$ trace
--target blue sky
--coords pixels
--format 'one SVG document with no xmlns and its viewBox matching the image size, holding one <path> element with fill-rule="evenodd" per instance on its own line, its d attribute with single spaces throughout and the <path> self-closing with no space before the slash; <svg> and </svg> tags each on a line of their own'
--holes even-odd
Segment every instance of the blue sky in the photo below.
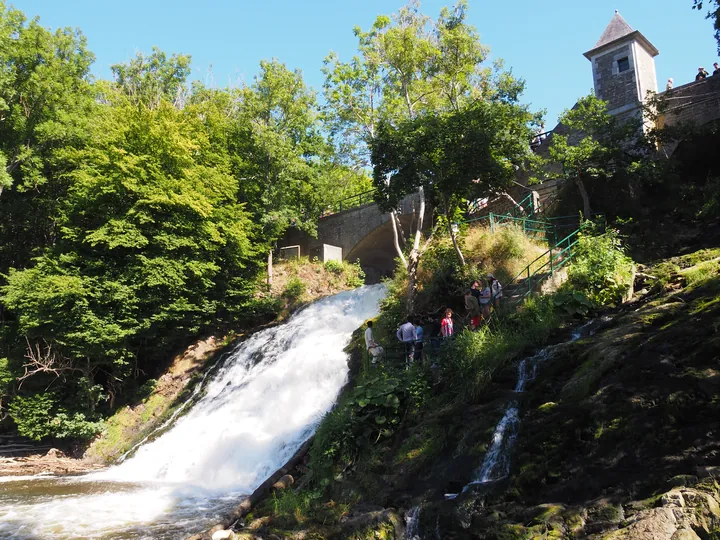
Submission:
<svg viewBox="0 0 720 540">
<path fill-rule="evenodd" d="M 97 58 L 93 71 L 97 77 L 110 77 L 110 65 L 128 60 L 138 51 L 149 52 L 154 45 L 165 51 L 190 54 L 193 58 L 193 77 L 220 86 L 252 81 L 261 59 L 277 58 L 292 68 L 301 69 L 309 85 L 320 91 L 323 80 L 320 70 L 323 58 L 332 50 L 347 59 L 355 52 L 356 42 L 351 29 L 356 25 L 367 29 L 378 14 L 391 14 L 407 2 L 400 0 L 172 0 L 125 0 L 121 2 L 102 0 L 7 0 L 30 16 L 38 15 L 43 25 L 54 28 L 68 26 L 81 28 Z M 592 89 L 591 66 L 582 54 L 595 44 L 617 9 L 634 29 L 640 30 L 661 51 L 656 60 L 659 86 L 663 89 L 668 77 L 674 77 L 676 86 L 691 81 L 700 65 L 710 70 L 717 57 L 711 24 L 697 11 L 691 9 L 692 0 L 470 0 L 470 22 L 478 28 L 482 41 L 491 47 L 493 57 L 501 57 L 517 76 L 524 78 L 528 84 L 524 99 L 536 109 L 547 109 L 547 128 L 554 126 L 557 115 Z M 422 5 L 423 12 L 436 18 L 441 7 L 453 3 L 447 0 L 425 0 Z"/>
</svg>

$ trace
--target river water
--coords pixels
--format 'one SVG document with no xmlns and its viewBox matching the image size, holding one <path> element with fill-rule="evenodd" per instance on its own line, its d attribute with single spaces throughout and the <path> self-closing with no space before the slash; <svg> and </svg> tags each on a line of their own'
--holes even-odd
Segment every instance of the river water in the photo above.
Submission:
<svg viewBox="0 0 720 540">
<path fill-rule="evenodd" d="M 163 435 L 143 445 L 123 463 L 99 472 L 76 477 L 0 477 L 0 539 L 98 539 L 181 538 L 211 526 L 244 495 L 250 493 L 284 464 L 314 431 L 323 415 L 331 408 L 348 375 L 347 355 L 342 351 L 353 331 L 379 311 L 379 303 L 386 293 L 384 287 L 376 285 L 338 294 L 314 303 L 293 316 L 286 324 L 256 333 L 230 354 L 206 385 L 203 397 Z"/>
</svg>

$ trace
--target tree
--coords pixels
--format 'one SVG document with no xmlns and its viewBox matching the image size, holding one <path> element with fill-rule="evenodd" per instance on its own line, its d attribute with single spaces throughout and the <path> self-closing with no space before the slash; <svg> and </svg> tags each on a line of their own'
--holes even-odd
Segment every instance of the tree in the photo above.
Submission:
<svg viewBox="0 0 720 540">
<path fill-rule="evenodd" d="M 165 53 L 154 46 L 150 56 L 139 53 L 127 63 L 112 65 L 111 69 L 117 84 L 130 99 L 137 103 L 142 103 L 151 108 L 157 108 L 164 99 L 178 106 L 184 104 L 186 89 L 186 81 L 191 71 L 190 65 L 191 57 L 187 55 L 173 55 L 169 59 Z"/>
<path fill-rule="evenodd" d="M 375 186 L 386 205 L 392 207 L 406 195 L 423 188 L 434 205 L 441 210 L 460 262 L 466 264 L 452 224 L 465 201 L 504 192 L 511 184 L 517 167 L 527 159 L 530 152 L 528 142 L 532 133 L 529 124 L 532 117 L 526 107 L 497 101 L 477 101 L 459 109 L 435 115 L 422 116 L 395 126 L 381 121 L 377 134 L 371 143 Z"/>
<path fill-rule="evenodd" d="M 467 23 L 467 1 L 461 0 L 452 9 L 444 8 L 436 22 L 420 13 L 418 1 L 413 1 L 392 17 L 380 16 L 367 33 L 356 27 L 354 32 L 358 39 L 358 55 L 345 64 L 332 54 L 325 59 L 325 94 L 328 105 L 325 112 L 327 123 L 339 149 L 338 153 L 357 166 L 367 166 L 369 162 L 369 145 L 376 136 L 381 122 L 392 124 L 462 108 L 467 103 L 480 99 L 510 99 L 521 91 L 523 85 L 504 72 L 499 62 L 493 67 L 483 66 L 489 50 L 479 42 L 476 30 Z M 401 249 L 393 205 L 382 199 L 383 191 L 378 192 L 378 204 L 390 209 L 395 245 L 399 260 L 408 270 L 410 295 L 408 305 L 412 307 L 412 294 L 420 251 L 425 204 L 424 187 L 421 183 L 418 187 L 421 202 L 414 237 L 407 259 Z"/>
<path fill-rule="evenodd" d="M 615 177 L 627 176 L 628 172 L 639 167 L 647 160 L 650 148 L 643 134 L 642 119 L 620 119 L 607 113 L 607 103 L 592 94 L 580 99 L 572 109 L 563 111 L 559 119 L 560 129 L 553 134 L 549 149 L 550 163 L 560 164 L 560 171 L 548 174 L 575 184 L 583 202 L 583 211 L 586 218 L 590 218 L 593 213 L 587 185 L 607 182 Z M 549 168 L 547 162 L 542 165 L 546 170 L 542 173 L 547 177 Z"/>
<path fill-rule="evenodd" d="M 26 358 L 27 391 L 43 387 L 56 378 L 64 381 L 63 390 L 75 396 L 75 406 L 91 412 L 103 395 L 111 397 L 122 392 L 126 382 L 143 370 L 152 370 L 160 355 L 181 344 L 209 325 L 239 313 L 251 300 L 254 276 L 258 268 L 252 240 L 255 228 L 244 205 L 237 201 L 238 181 L 232 174 L 228 154 L 215 152 L 194 109 L 179 110 L 165 99 L 152 109 L 106 84 L 101 94 L 106 105 L 98 109 L 90 145 L 75 149 L 66 148 L 65 159 L 73 164 L 68 195 L 60 203 L 58 240 L 27 268 L 9 271 L 7 286 L 0 288 L 0 299 L 15 315 Z"/>
<path fill-rule="evenodd" d="M 715 32 L 714 36 L 718 44 L 718 53 L 720 54 L 720 0 L 707 0 L 708 4 L 716 7 L 712 8 L 711 6 L 705 18 L 712 20 Z M 702 10 L 706 0 L 694 0 L 693 9 Z"/>
<path fill-rule="evenodd" d="M 80 146 L 87 140 L 94 102 L 89 77 L 89 68 L 95 57 L 87 50 L 85 37 L 78 30 L 62 29 L 51 32 L 40 25 L 37 19 L 28 22 L 22 13 L 0 2 L 0 118 L 0 257 L 0 275 L 10 267 L 26 264 L 39 248 L 53 244 L 57 234 L 56 220 L 52 219 L 58 204 L 66 192 L 65 170 L 59 155 L 67 145 Z"/>
</svg>

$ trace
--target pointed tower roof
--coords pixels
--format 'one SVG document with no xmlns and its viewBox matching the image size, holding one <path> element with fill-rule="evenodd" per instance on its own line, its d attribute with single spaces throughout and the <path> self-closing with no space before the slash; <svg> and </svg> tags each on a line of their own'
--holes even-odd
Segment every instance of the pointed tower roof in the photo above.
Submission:
<svg viewBox="0 0 720 540">
<path fill-rule="evenodd" d="M 631 27 L 619 13 L 616 9 L 614 16 L 606 28 L 599 40 L 592 49 L 596 49 L 608 44 L 616 40 L 631 34 L 633 30 Z"/>
<path fill-rule="evenodd" d="M 658 55 L 659 51 L 652 44 L 640 31 L 633 30 L 616 9 L 615 14 L 598 41 L 592 49 L 583 55 L 589 59 L 603 49 L 608 48 L 620 41 L 629 41 L 634 39 L 640 42 L 648 51 L 653 57 Z"/>
</svg>

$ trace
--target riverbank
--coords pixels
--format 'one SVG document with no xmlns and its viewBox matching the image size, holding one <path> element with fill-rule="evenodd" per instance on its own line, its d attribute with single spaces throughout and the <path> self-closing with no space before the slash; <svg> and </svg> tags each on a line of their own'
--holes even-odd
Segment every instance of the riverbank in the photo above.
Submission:
<svg viewBox="0 0 720 540">
<path fill-rule="evenodd" d="M 521 395 L 516 392 L 517 362 L 498 370 L 475 403 L 468 405 L 448 403 L 424 408 L 420 414 L 405 413 L 389 439 L 372 440 L 358 447 L 354 456 L 329 485 L 308 483 L 301 490 L 272 494 L 238 529 L 237 538 L 310 537 L 317 538 L 402 538 L 396 525 L 411 522 L 414 538 L 476 538 L 513 540 L 549 538 L 644 539 L 714 538 L 720 531 L 720 442 L 720 408 L 720 249 L 701 251 L 640 267 L 635 285 L 638 292 L 630 304 L 613 309 L 593 335 L 555 348 L 538 365 L 536 376 Z M 446 500 L 447 493 L 459 493 L 475 478 L 489 451 L 510 400 L 517 402 L 517 429 L 509 452 L 509 475 L 473 487 L 454 500 Z M 550 343 L 562 341 L 567 330 L 549 336 Z"/>
<path fill-rule="evenodd" d="M 28 448 L 23 456 L 0 457 L 0 476 L 47 474 L 62 475 L 93 471 L 113 463 L 145 439 L 157 435 L 156 431 L 175 415 L 186 412 L 197 386 L 212 367 L 240 343 L 258 331 L 282 323 L 298 310 L 319 299 L 362 285 L 362 275 L 356 266 L 346 263 L 335 265 L 303 260 L 280 261 L 276 264 L 272 288 L 258 294 L 268 294 L 278 306 L 275 319 L 250 328 L 231 330 L 211 335 L 197 340 L 181 353 L 176 355 L 160 377 L 146 382 L 146 395 L 135 404 L 122 407 L 106 420 L 104 432 L 87 445 L 69 444 L 65 441 L 53 441 L 63 449 L 47 453 L 53 443 L 24 441 Z M 32 444 L 38 447 L 37 453 L 31 449 Z"/>
</svg>

